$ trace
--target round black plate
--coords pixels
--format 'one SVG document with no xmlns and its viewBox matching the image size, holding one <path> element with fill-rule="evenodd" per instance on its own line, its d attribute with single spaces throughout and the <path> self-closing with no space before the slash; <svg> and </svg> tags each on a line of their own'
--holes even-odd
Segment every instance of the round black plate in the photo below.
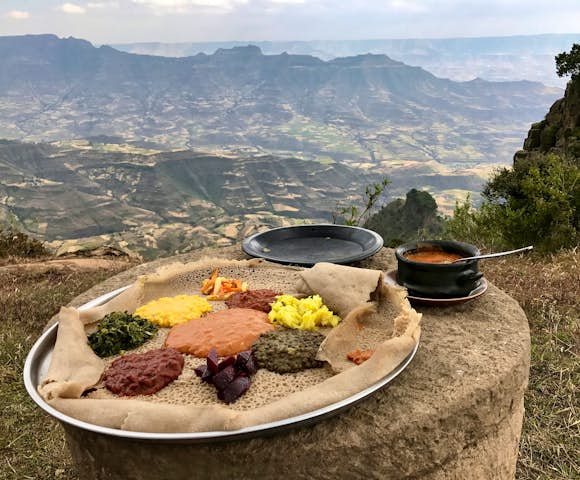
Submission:
<svg viewBox="0 0 580 480">
<path fill-rule="evenodd" d="M 488 287 L 488 281 L 483 277 L 479 280 L 479 284 L 468 296 L 453 298 L 439 298 L 421 297 L 409 295 L 407 297 L 411 303 L 432 306 L 440 306 L 438 307 L 453 306 L 470 301 L 484 294 Z M 385 276 L 385 283 L 395 286 L 400 286 L 397 281 L 397 270 L 391 270 Z"/>
<path fill-rule="evenodd" d="M 316 224 L 277 228 L 251 236 L 245 239 L 242 244 L 243 251 L 251 256 L 262 258 L 276 263 L 311 266 L 319 262 L 346 264 L 361 260 L 371 256 L 378 252 L 383 247 L 383 238 L 375 232 L 363 228 L 329 224 Z"/>
</svg>

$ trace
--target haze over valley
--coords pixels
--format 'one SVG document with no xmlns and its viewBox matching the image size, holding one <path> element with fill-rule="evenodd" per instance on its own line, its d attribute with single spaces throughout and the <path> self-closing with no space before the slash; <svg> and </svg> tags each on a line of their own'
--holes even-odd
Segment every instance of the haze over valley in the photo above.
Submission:
<svg viewBox="0 0 580 480">
<path fill-rule="evenodd" d="M 0 217 L 52 242 L 106 235 L 123 244 L 136 244 L 141 252 L 181 250 L 187 244 L 230 243 L 257 229 L 303 221 L 331 221 L 338 204 L 359 203 L 365 186 L 387 174 L 393 181 L 389 197 L 402 196 L 410 187 L 430 190 L 445 212 L 469 192 L 477 194 L 488 175 L 496 166 L 510 164 L 532 122 L 541 120 L 549 105 L 563 93 L 560 88 L 529 81 L 490 82 L 480 79 L 460 82 L 444 79 L 381 54 L 366 54 L 323 60 L 314 56 L 283 53 L 267 55 L 257 46 L 238 46 L 181 58 L 133 54 L 71 38 L 63 39 L 50 35 L 0 37 L 0 137 L 5 139 L 0 149 Z"/>
</svg>

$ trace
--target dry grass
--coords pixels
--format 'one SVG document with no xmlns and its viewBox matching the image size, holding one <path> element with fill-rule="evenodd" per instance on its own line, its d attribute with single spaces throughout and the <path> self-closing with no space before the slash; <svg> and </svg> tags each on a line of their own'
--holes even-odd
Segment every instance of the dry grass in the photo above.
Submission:
<svg viewBox="0 0 580 480">
<path fill-rule="evenodd" d="M 522 480 L 535 479 L 567 479 L 580 478 L 580 404 L 579 400 L 580 374 L 579 354 L 580 350 L 580 250 L 562 252 L 548 257 L 524 256 L 519 258 L 507 257 L 503 260 L 485 261 L 482 269 L 491 281 L 517 299 L 527 314 L 530 326 L 532 341 L 532 361 L 529 386 L 525 400 L 526 412 L 518 462 L 517 478 Z"/>
<path fill-rule="evenodd" d="M 532 336 L 532 365 L 517 475 L 518 480 L 580 478 L 580 427 L 578 393 L 580 374 L 578 358 L 579 348 L 579 319 L 580 251 L 568 251 L 549 257 L 522 256 L 484 262 L 482 268 L 490 280 L 518 300 L 528 315 Z M 0 409 L 0 479 L 78 479 L 65 445 L 62 429 L 30 400 L 22 384 L 22 367 L 26 354 L 49 318 L 73 297 L 114 273 L 110 271 L 82 271 L 55 269 L 38 274 L 28 270 L 0 272 Z"/>
<path fill-rule="evenodd" d="M 34 404 L 25 391 L 22 379 L 22 369 L 26 355 L 50 317 L 77 295 L 114 274 L 115 270 L 86 272 L 69 269 L 57 269 L 45 271 L 41 273 L 23 269 L 17 272 L 0 272 L 0 374 L 0 479 L 32 479 L 36 480 L 51 479 L 73 479 L 78 478 L 66 447 L 61 427 Z M 121 262 L 118 269 L 126 268 L 129 264 Z"/>
</svg>

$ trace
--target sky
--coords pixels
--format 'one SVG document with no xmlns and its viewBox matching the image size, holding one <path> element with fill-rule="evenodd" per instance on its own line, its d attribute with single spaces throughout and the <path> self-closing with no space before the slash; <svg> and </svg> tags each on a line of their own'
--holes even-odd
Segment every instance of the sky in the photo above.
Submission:
<svg viewBox="0 0 580 480">
<path fill-rule="evenodd" d="M 548 33 L 580 33 L 580 0 L 330 0 L 42 0 L 0 0 L 0 35 L 12 35 L 52 33 L 62 37 L 72 36 L 86 39 L 96 44 L 146 42 L 261 41 L 375 39 L 400 38 L 437 38 L 516 35 Z"/>
</svg>

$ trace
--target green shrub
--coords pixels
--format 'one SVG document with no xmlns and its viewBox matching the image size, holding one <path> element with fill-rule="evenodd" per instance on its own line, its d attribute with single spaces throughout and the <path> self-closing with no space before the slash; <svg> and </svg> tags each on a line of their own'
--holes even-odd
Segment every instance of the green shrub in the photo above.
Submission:
<svg viewBox="0 0 580 480">
<path fill-rule="evenodd" d="M 494 248 L 533 245 L 541 251 L 554 251 L 567 247 L 576 247 L 580 241 L 580 170 L 576 164 L 555 155 L 549 155 L 527 163 L 516 163 L 513 169 L 502 169 L 488 183 L 483 191 L 484 201 L 478 211 L 472 208 L 468 198 L 465 203 L 456 205 L 453 217 L 446 221 L 446 235 L 457 239 L 488 246 Z"/>
<path fill-rule="evenodd" d="M 12 228 L 5 230 L 0 227 L 0 258 L 4 258 L 9 256 L 26 257 L 39 257 L 49 254 L 42 242 Z"/>
<path fill-rule="evenodd" d="M 388 204 L 368 219 L 364 226 L 379 233 L 383 238 L 385 246 L 394 247 L 406 242 L 422 238 L 432 238 L 441 234 L 442 229 L 442 220 L 437 213 L 438 207 L 436 201 L 428 192 L 411 189 L 406 195 L 406 199 L 396 199 Z"/>
<path fill-rule="evenodd" d="M 361 212 L 356 205 L 352 205 L 345 207 L 340 207 L 337 212 L 333 212 L 333 223 L 338 224 L 342 224 L 352 226 L 358 226 L 362 225 L 367 221 L 379 199 L 385 192 L 387 187 L 391 182 L 389 178 L 385 176 L 380 182 L 369 185 L 365 188 L 364 207 Z"/>
</svg>

